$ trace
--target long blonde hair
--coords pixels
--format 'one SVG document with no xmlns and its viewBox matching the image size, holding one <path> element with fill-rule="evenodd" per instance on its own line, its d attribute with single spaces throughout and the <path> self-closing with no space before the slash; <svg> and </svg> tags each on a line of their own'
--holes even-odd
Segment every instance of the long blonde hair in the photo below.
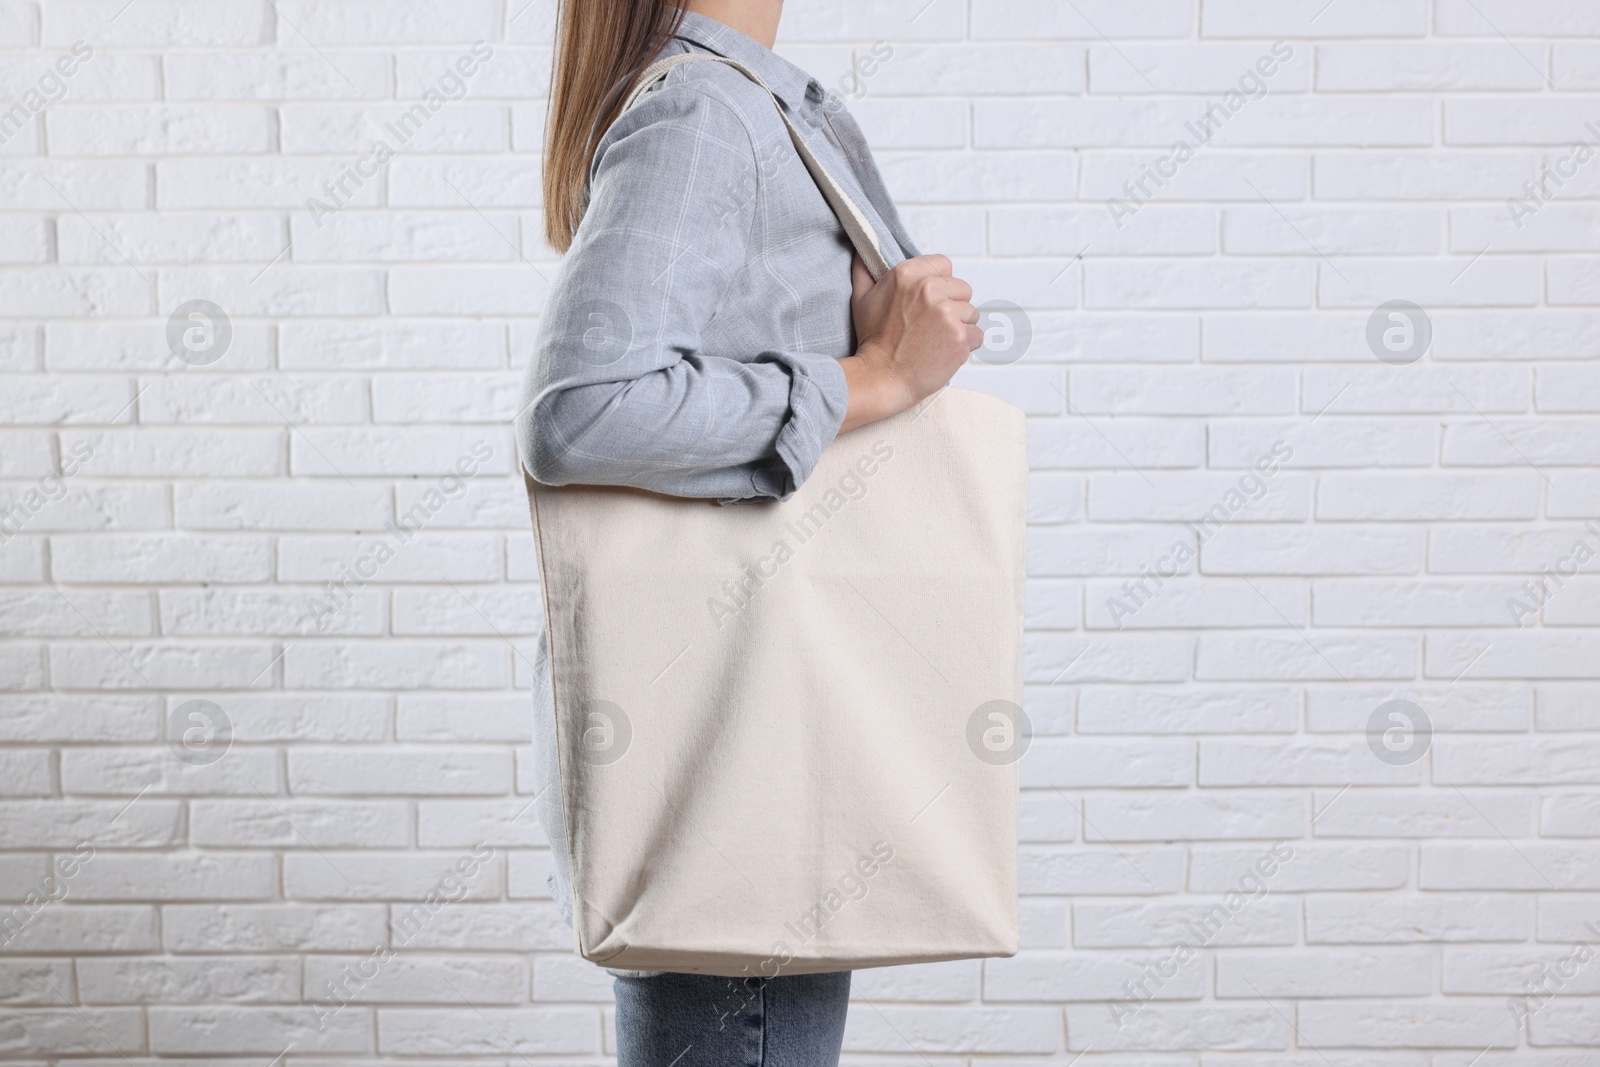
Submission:
<svg viewBox="0 0 1600 1067">
<path fill-rule="evenodd" d="M 557 40 L 551 78 L 543 172 L 546 241 L 562 253 L 569 247 L 586 206 L 586 181 L 600 136 L 617 117 L 628 88 L 668 42 L 682 21 L 684 0 L 558 0 Z"/>
</svg>

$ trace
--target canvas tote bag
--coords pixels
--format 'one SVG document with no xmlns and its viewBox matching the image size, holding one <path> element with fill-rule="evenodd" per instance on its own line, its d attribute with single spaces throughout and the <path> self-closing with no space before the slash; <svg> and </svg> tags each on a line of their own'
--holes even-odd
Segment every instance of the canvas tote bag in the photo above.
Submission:
<svg viewBox="0 0 1600 1067">
<path fill-rule="evenodd" d="M 724 506 L 625 488 L 527 485 L 541 570 L 578 954 L 605 967 L 764 977 L 1015 953 L 1018 941 L 1016 886 L 1017 760 L 1026 741 L 1020 707 L 1026 469 L 1024 415 L 991 396 L 948 387 L 909 411 L 837 436 L 799 492 L 785 501 Z M 887 269 L 865 217 L 817 162 L 791 124 L 794 143 L 875 276 Z M 650 68 L 630 102 L 675 63 L 715 57 L 684 54 Z"/>
</svg>

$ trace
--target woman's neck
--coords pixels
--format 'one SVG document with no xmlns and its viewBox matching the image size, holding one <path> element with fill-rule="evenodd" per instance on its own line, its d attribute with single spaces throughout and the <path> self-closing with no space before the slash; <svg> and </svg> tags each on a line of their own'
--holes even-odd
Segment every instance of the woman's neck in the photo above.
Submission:
<svg viewBox="0 0 1600 1067">
<path fill-rule="evenodd" d="M 782 0 L 687 0 L 686 9 L 723 23 L 771 49 L 774 45 L 783 7 Z"/>
</svg>

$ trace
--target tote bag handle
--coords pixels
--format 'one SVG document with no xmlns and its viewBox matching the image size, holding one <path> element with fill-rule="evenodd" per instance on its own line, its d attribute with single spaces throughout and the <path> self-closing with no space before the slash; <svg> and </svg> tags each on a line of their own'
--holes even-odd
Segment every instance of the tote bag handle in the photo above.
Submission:
<svg viewBox="0 0 1600 1067">
<path fill-rule="evenodd" d="M 873 228 L 861 210 L 812 152 L 795 123 L 772 91 L 754 71 L 744 64 L 725 57 L 700 53 L 684 53 L 659 60 L 646 69 L 627 97 L 619 115 L 632 108 L 646 91 L 682 63 L 696 61 L 721 62 L 736 69 L 768 93 L 784 122 L 798 154 L 848 235 L 854 248 L 875 280 L 881 279 L 890 269 Z"/>
</svg>

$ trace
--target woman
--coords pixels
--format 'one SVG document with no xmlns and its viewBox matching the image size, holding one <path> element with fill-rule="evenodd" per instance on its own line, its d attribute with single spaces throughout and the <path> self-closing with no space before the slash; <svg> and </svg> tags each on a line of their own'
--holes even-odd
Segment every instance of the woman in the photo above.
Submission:
<svg viewBox="0 0 1600 1067">
<path fill-rule="evenodd" d="M 810 76 L 772 53 L 782 0 L 562 0 L 544 166 L 547 240 L 567 255 L 547 304 L 517 426 L 523 466 L 544 484 L 614 484 L 727 503 L 785 498 L 798 490 L 836 434 L 902 412 L 944 386 L 982 340 L 969 288 L 943 256 L 920 256 L 908 238 L 857 125 Z M 724 1064 L 814 1065 L 838 1062 L 848 997 L 849 973 L 747 979 L 641 972 L 616 973 L 617 1043 L 621 1067 L 720 1067 Z M 623 100 L 643 70 L 658 58 L 696 51 L 737 60 L 764 80 L 816 155 L 868 217 L 892 269 L 875 283 L 798 155 L 771 94 L 736 69 L 715 62 L 683 63 L 623 114 Z M 552 844 L 551 891 L 570 921 L 571 901 L 545 643 L 540 640 L 536 682 L 539 813 Z"/>
</svg>

